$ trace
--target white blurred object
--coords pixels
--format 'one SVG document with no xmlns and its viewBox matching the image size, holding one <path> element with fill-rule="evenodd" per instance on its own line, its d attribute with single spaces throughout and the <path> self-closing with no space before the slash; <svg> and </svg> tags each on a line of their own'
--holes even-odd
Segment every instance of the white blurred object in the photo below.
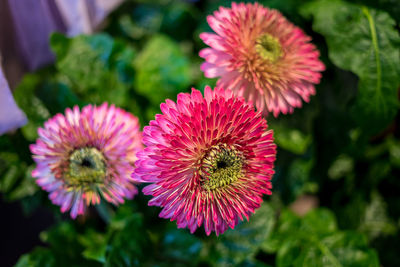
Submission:
<svg viewBox="0 0 400 267">
<path fill-rule="evenodd" d="M 54 57 L 50 50 L 49 41 L 49 37 L 52 32 L 62 32 L 69 36 L 73 36 L 84 33 L 89 34 L 95 31 L 108 14 L 121 4 L 125 0 L 8 0 L 8 5 L 14 28 L 15 40 L 22 57 L 22 59 L 29 70 L 34 70 L 53 61 Z M 0 23 L 4 22 L 0 17 Z M 7 56 L 7 53 L 2 54 Z"/>
<path fill-rule="evenodd" d="M 55 0 L 57 6 L 63 21 L 67 29 L 67 35 L 70 36 L 76 35 L 82 33 L 92 33 L 112 10 L 113 10 L 125 0 Z"/>
</svg>

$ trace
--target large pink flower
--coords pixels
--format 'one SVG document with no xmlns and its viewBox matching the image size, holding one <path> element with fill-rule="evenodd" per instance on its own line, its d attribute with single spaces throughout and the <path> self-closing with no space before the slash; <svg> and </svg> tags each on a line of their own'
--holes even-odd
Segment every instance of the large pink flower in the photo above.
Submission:
<svg viewBox="0 0 400 267">
<path fill-rule="evenodd" d="M 319 53 L 314 45 L 309 42 L 311 38 L 304 34 L 302 30 L 291 23 L 278 11 L 269 9 L 257 4 L 232 3 L 232 8 L 220 7 L 219 11 L 214 12 L 214 16 L 208 16 L 207 20 L 210 26 L 216 33 L 201 33 L 200 38 L 211 47 L 201 50 L 199 55 L 207 61 L 200 66 L 208 78 L 221 77 L 217 82 L 217 86 L 232 89 L 234 93 L 251 101 L 265 114 L 272 112 L 276 117 L 280 112 L 284 114 L 293 112 L 294 107 L 302 107 L 302 99 L 307 102 L 315 92 L 314 84 L 318 84 L 321 77 L 320 72 L 324 70 L 324 64 L 318 59 Z"/>
<path fill-rule="evenodd" d="M 261 205 L 263 194 L 271 194 L 271 180 L 276 153 L 276 146 L 273 142 L 272 131 L 267 131 L 267 122 L 261 116 L 260 112 L 256 113 L 253 107 L 245 102 L 243 98 L 235 98 L 231 91 L 220 88 L 213 91 L 207 86 L 203 97 L 200 91 L 193 89 L 191 94 L 182 93 L 177 96 L 177 103 L 167 99 L 161 106 L 162 114 L 145 127 L 143 133 L 143 142 L 147 147 L 138 154 L 138 159 L 133 177 L 139 182 L 152 183 L 143 189 L 143 193 L 154 196 L 148 204 L 163 207 L 160 217 L 176 220 L 179 228 L 188 227 L 192 233 L 203 224 L 208 236 L 214 230 L 217 235 L 229 228 L 234 228 L 243 217 L 247 218 Z"/>
<path fill-rule="evenodd" d="M 59 113 L 44 124 L 44 128 L 38 128 L 39 137 L 36 142 L 29 147 L 37 165 L 31 174 L 42 188 L 50 193 L 49 197 L 54 204 L 61 206 L 61 212 L 71 209 L 71 218 L 84 213 L 87 205 L 100 203 L 100 197 L 116 205 L 124 202 L 124 198 L 131 198 L 138 192 L 131 177 L 137 152 L 142 149 L 141 134 L 137 118 L 131 114 L 114 106 L 105 103 L 99 107 L 89 105 L 83 108 L 81 112 L 77 106 L 72 109 L 66 109 L 65 116 Z"/>
</svg>

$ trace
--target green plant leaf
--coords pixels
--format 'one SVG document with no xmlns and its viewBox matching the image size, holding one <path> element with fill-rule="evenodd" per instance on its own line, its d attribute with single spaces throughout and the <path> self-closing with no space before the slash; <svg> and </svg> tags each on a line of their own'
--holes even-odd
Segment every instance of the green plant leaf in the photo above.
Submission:
<svg viewBox="0 0 400 267">
<path fill-rule="evenodd" d="M 16 266 L 20 266 L 39 267 L 43 266 L 56 267 L 67 267 L 71 266 L 80 267 L 98 267 L 102 265 L 95 261 L 89 261 L 82 257 L 83 246 L 78 241 L 78 233 L 75 225 L 71 222 L 61 222 L 40 234 L 40 239 L 49 245 L 49 248 L 37 247 L 30 253 L 23 255 L 19 260 Z"/>
<path fill-rule="evenodd" d="M 54 257 L 49 249 L 38 247 L 40 248 L 35 248 L 34 250 L 27 254 L 22 255 L 19 259 L 15 266 L 16 267 L 53 267 L 57 266 Z"/>
<path fill-rule="evenodd" d="M 334 161 L 328 170 L 328 174 L 329 178 L 334 179 L 339 179 L 341 178 L 352 174 L 354 170 L 354 162 L 353 158 L 349 157 L 348 155 L 342 154 Z"/>
<path fill-rule="evenodd" d="M 319 209 L 312 210 L 305 215 L 302 219 L 302 230 L 319 235 L 329 234 L 337 230 L 337 224 L 336 219 L 334 215 L 330 210 L 321 208 Z"/>
<path fill-rule="evenodd" d="M 25 75 L 23 79 L 15 90 L 14 97 L 18 105 L 26 114 L 28 118 L 28 123 L 22 128 L 22 132 L 25 138 L 30 141 L 34 141 L 38 137 L 37 130 L 51 115 L 49 111 L 40 98 L 36 95 L 36 91 L 40 83 L 41 79 L 40 75 L 30 74 Z"/>
<path fill-rule="evenodd" d="M 121 212 L 115 216 L 109 227 L 109 232 L 110 238 L 108 241 L 106 256 L 105 266 L 115 267 L 122 266 L 140 266 L 147 260 L 145 251 L 146 253 L 149 248 L 149 240 L 147 234 L 143 228 L 143 218 L 140 214 L 134 213 L 129 216 Z"/>
<path fill-rule="evenodd" d="M 77 232 L 74 226 L 71 222 L 62 222 L 56 225 L 45 231 L 40 233 L 40 238 L 42 242 L 50 244 L 52 249 L 60 253 L 72 256 L 76 255 L 75 251 L 82 247 L 76 247 L 77 239 Z"/>
<path fill-rule="evenodd" d="M 381 195 L 377 192 L 373 192 L 371 195 L 371 200 L 367 207 L 366 207 L 364 216 L 361 219 L 360 228 L 359 228 L 362 232 L 366 233 L 370 240 L 376 238 L 382 234 L 386 235 L 395 234 L 397 229 L 395 222 L 388 217 L 387 212 L 387 205 Z"/>
<path fill-rule="evenodd" d="M 32 196 L 36 193 L 39 188 L 36 183 L 34 178 L 32 177 L 31 173 L 32 171 L 35 167 L 32 165 L 27 168 L 22 169 L 25 170 L 25 175 L 22 176 L 22 180 L 18 186 L 18 187 L 13 190 L 9 195 L 9 199 L 12 201 L 24 198 L 25 197 Z"/>
<path fill-rule="evenodd" d="M 278 267 L 285 266 L 380 266 L 376 252 L 368 247 L 366 239 L 362 234 L 351 231 L 341 231 L 337 230 L 337 226 L 336 219 L 332 212 L 326 209 L 317 209 L 309 212 L 302 218 L 296 216 L 291 211 L 285 210 L 282 213 L 276 229 L 271 236 L 264 241 L 264 244 L 271 242 L 275 244 L 274 248 L 277 252 L 276 264 Z M 271 246 L 263 246 L 263 249 L 271 250 Z"/>
<path fill-rule="evenodd" d="M 298 159 L 293 161 L 288 169 L 287 177 L 286 175 L 285 179 L 287 184 L 290 190 L 290 194 L 288 194 L 292 197 L 288 199 L 294 200 L 301 195 L 315 193 L 318 191 L 318 184 L 312 181 L 311 176 L 311 169 L 314 165 L 313 161 L 311 160 Z"/>
<path fill-rule="evenodd" d="M 265 239 L 267 239 L 273 229 L 275 222 L 275 211 L 269 203 L 264 202 L 258 210 L 256 210 L 255 214 L 251 216 L 248 222 L 243 222 L 237 226 L 233 230 L 229 229 L 220 237 L 216 246 L 216 251 L 219 256 L 217 263 L 220 265 L 235 265 L 243 262 L 246 260 L 251 260 L 258 251 Z"/>
<path fill-rule="evenodd" d="M 1 148 L 0 144 L 0 150 L 7 150 L 0 152 L 0 193 L 2 193 L 5 200 L 9 201 L 13 201 L 22 199 L 25 197 L 31 196 L 38 190 L 38 186 L 36 185 L 34 180 L 31 175 L 31 173 L 34 167 L 32 166 L 27 167 L 27 163 L 21 159 L 17 153 L 12 150 L 14 149 Z M 6 136 L 1 136 L 0 141 L 11 142 L 11 140 Z"/>
<path fill-rule="evenodd" d="M 395 138 L 392 137 L 387 139 L 386 140 L 389 151 L 390 157 L 390 161 L 392 165 L 398 168 L 400 168 L 400 141 L 395 139 Z"/>
<path fill-rule="evenodd" d="M 175 99 L 177 93 L 188 90 L 188 87 L 192 81 L 189 60 L 183 53 L 177 43 L 168 37 L 163 35 L 154 35 L 147 43 L 142 51 L 138 55 L 135 61 L 136 76 L 135 87 L 138 92 L 150 99 L 153 104 L 158 105 L 167 98 L 171 98 Z"/>
<path fill-rule="evenodd" d="M 14 153 L 6 152 L 1 152 L 0 155 L 0 173 L 1 177 L 0 184 L 0 190 L 2 193 L 6 193 L 11 191 L 19 178 L 22 174 L 19 168 L 18 169 L 19 160 L 18 156 Z"/>
<path fill-rule="evenodd" d="M 378 258 L 376 252 L 372 249 L 367 248 L 367 242 L 365 236 L 360 233 L 352 231 L 345 231 L 343 232 L 338 232 L 332 235 L 326 237 L 320 241 L 322 246 L 324 246 L 330 250 L 332 254 L 332 256 L 337 258 L 339 263 L 343 266 L 380 266 Z"/>
<path fill-rule="evenodd" d="M 37 93 L 38 98 L 42 101 L 51 114 L 64 113 L 66 108 L 71 108 L 75 105 L 83 106 L 83 102 L 78 98 L 76 94 L 72 92 L 71 88 L 65 84 L 60 82 L 47 80 L 40 86 L 38 86 Z"/>
<path fill-rule="evenodd" d="M 395 23 L 387 13 L 362 6 L 348 3 L 338 0 L 317 0 L 303 6 L 301 12 L 305 17 L 313 16 L 313 29 L 324 36 L 328 45 L 329 57 L 335 65 L 346 70 L 352 71 L 359 77 L 358 94 L 351 113 L 357 122 L 367 134 L 376 134 L 392 122 L 397 112 L 399 105 L 397 93 L 400 85 L 400 66 L 399 62 L 400 52 L 400 38 L 394 27 Z"/>
<path fill-rule="evenodd" d="M 374 8 L 383 10 L 389 13 L 393 19 L 394 19 L 398 22 L 400 22 L 400 2 L 396 0 L 349 0 L 349 2 L 353 2 L 364 5 L 370 6 Z"/>
<path fill-rule="evenodd" d="M 300 155 L 304 154 L 311 143 L 311 135 L 307 135 L 303 133 L 297 129 L 292 129 L 287 127 L 282 124 L 274 123 L 275 124 L 270 124 L 270 128 L 274 130 L 274 138 L 278 146 L 295 154 L 299 154 Z"/>
<path fill-rule="evenodd" d="M 58 72 L 58 78 L 59 82 L 66 84 L 76 92 L 81 97 L 87 101 L 98 104 L 107 101 L 120 106 L 127 104 L 129 87 L 130 87 L 133 79 L 133 59 L 135 55 L 133 48 L 122 42 L 115 40 L 106 34 L 98 34 L 90 36 L 82 35 L 72 38 L 68 38 L 56 33 L 51 36 L 51 46 L 57 57 L 56 65 Z"/>
<path fill-rule="evenodd" d="M 82 253 L 83 257 L 90 260 L 94 260 L 98 261 L 102 263 L 105 263 L 105 257 L 107 246 L 106 237 L 102 234 L 97 232 L 92 229 L 88 229 L 88 230 L 85 234 L 78 237 L 79 242 L 85 247 L 85 249 Z"/>
<path fill-rule="evenodd" d="M 162 248 L 160 252 L 163 256 L 172 260 L 184 263 L 187 265 L 194 265 L 198 262 L 200 253 L 202 249 L 202 244 L 200 240 L 194 235 L 190 234 L 187 230 L 177 229 L 175 224 L 171 224 L 171 229 L 165 233 L 161 242 Z"/>
</svg>

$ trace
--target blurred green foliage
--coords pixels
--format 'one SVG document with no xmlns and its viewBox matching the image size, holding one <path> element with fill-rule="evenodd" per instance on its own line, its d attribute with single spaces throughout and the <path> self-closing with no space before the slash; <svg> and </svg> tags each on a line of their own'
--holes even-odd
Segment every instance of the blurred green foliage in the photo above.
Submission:
<svg viewBox="0 0 400 267">
<path fill-rule="evenodd" d="M 339 0 L 319 0 L 307 4 L 300 11 L 306 16 L 313 15 L 313 29 L 317 32 L 323 34 L 328 45 L 329 56 L 333 63 L 340 68 L 354 72 L 359 78 L 358 94 L 351 113 L 364 132 L 368 134 L 377 134 L 390 124 L 396 115 L 399 106 L 398 95 L 400 80 L 400 66 L 399 61 L 400 55 L 398 31 L 394 28 L 395 22 L 387 13 L 374 10 L 367 7 L 350 4 Z"/>
<path fill-rule="evenodd" d="M 191 72 L 188 58 L 183 54 L 178 44 L 166 36 L 160 35 L 154 35 L 145 45 L 144 49 L 140 53 L 135 60 L 134 64 L 136 72 L 135 86 L 139 93 L 147 97 L 155 106 L 162 102 L 167 98 L 175 98 L 178 93 L 186 90 L 191 83 Z"/>
<path fill-rule="evenodd" d="M 338 231 L 335 218 L 331 211 L 324 209 L 316 209 L 306 214 L 303 218 L 299 218 L 289 210 L 283 210 L 276 228 L 272 231 L 272 235 L 264 241 L 263 249 L 269 253 L 277 253 L 276 266 L 372 266 L 380 266 L 376 252 L 368 247 L 366 238 L 360 233 L 353 231 Z"/>
<path fill-rule="evenodd" d="M 399 246 L 400 208 L 400 129 L 399 121 L 400 55 L 399 21 L 400 2 L 392 0 L 366 1 L 315 0 L 293 1 L 263 0 L 258 2 L 268 7 L 280 10 L 290 21 L 303 28 L 321 52 L 321 58 L 327 67 L 315 96 L 292 114 L 276 118 L 268 117 L 269 128 L 273 129 L 278 149 L 273 193 L 249 220 L 217 237 L 213 234 L 207 237 L 201 228 L 193 235 L 186 229 L 177 229 L 176 224 L 156 217 L 160 209 L 147 207 L 148 197 L 140 195 L 118 208 L 102 205 L 90 211 L 87 217 L 73 221 L 59 215 L 59 207 L 52 206 L 46 195 L 34 182 L 30 174 L 34 165 L 28 147 L 37 137 L 37 129 L 50 117 L 75 105 L 100 104 L 106 100 L 137 115 L 143 128 L 159 111 L 159 105 L 165 98 L 176 99 L 177 92 L 188 92 L 193 85 L 202 91 L 205 85 L 215 86 L 216 79 L 206 79 L 199 68 L 202 61 L 197 52 L 205 46 L 198 37 L 199 33 L 210 30 L 205 18 L 220 6 L 230 6 L 230 1 L 218 0 L 198 1 L 168 0 L 127 1 L 109 17 L 107 26 L 101 33 L 70 38 L 55 33 L 51 38 L 51 46 L 56 56 L 55 64 L 25 77 L 16 90 L 14 96 L 18 104 L 28 116 L 28 124 L 16 132 L 0 136 L 0 193 L 6 201 L 20 201 L 25 210 L 32 213 L 37 206 L 46 206 L 53 211 L 57 223 L 39 236 L 47 247 L 39 247 L 20 257 L 17 266 L 287 266 L 400 266 Z M 295 215 L 294 204 L 304 195 L 315 197 L 320 207 L 316 207 L 303 216 Z"/>
<path fill-rule="evenodd" d="M 120 41 L 115 40 L 105 34 L 101 34 L 90 36 L 80 36 L 70 39 L 60 34 L 52 34 L 51 41 L 51 46 L 56 55 L 57 80 L 64 83 L 88 102 L 93 103 L 101 103 L 107 101 L 119 106 L 125 106 L 129 98 L 128 93 L 129 88 L 132 84 L 134 71 L 132 67 L 132 63 L 135 56 L 135 50 Z"/>
</svg>

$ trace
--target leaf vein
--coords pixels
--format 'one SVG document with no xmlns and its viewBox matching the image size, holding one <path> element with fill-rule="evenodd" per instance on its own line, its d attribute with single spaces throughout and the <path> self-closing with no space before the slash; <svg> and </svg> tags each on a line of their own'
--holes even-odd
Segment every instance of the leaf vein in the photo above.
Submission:
<svg viewBox="0 0 400 267">
<path fill-rule="evenodd" d="M 377 38 L 374 20 L 373 19 L 367 7 L 363 6 L 365 7 L 362 7 L 362 10 L 367 19 L 368 20 L 371 33 L 372 40 L 375 57 L 376 63 L 377 78 L 376 85 L 377 93 L 382 94 L 381 89 L 381 81 L 382 77 L 380 59 L 380 53 Z"/>
</svg>

